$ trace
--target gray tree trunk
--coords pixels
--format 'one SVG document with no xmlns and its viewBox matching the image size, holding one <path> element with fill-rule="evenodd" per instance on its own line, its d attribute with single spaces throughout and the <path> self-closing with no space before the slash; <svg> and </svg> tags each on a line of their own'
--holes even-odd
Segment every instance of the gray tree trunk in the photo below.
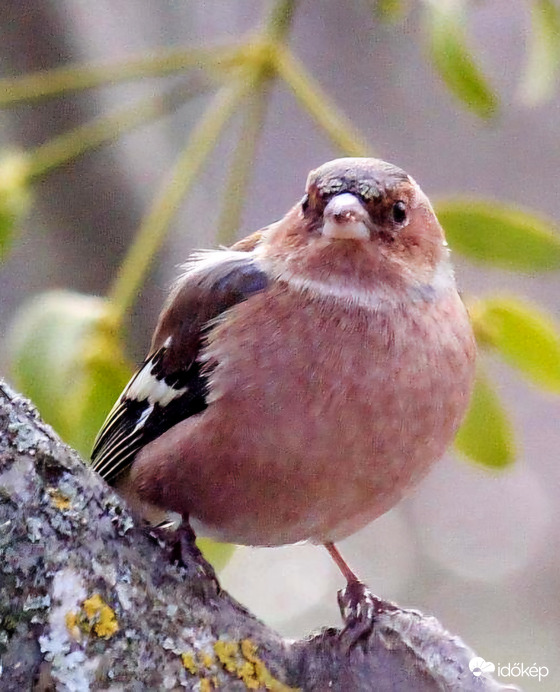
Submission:
<svg viewBox="0 0 560 692">
<path fill-rule="evenodd" d="M 218 590 L 195 551 L 182 567 L 171 563 L 168 546 L 161 545 L 135 524 L 119 497 L 70 450 L 39 417 L 29 402 L 0 385 L 0 690 L 130 690 L 217 689 L 322 690 L 361 691 L 410 690 L 420 692 L 436 690 L 491 691 L 508 689 L 484 674 L 476 678 L 467 666 L 474 653 L 457 637 L 450 635 L 434 618 L 400 608 L 378 615 L 369 640 L 348 650 L 340 643 L 338 630 L 328 629 L 301 641 L 286 641 L 255 618 L 227 594 Z"/>
</svg>

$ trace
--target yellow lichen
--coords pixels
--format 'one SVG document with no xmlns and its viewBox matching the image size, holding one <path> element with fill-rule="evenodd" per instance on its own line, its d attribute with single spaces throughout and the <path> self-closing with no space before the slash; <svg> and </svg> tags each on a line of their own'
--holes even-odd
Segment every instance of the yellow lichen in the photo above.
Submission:
<svg viewBox="0 0 560 692">
<path fill-rule="evenodd" d="M 68 612 L 65 617 L 65 621 L 67 629 L 71 637 L 77 641 L 79 641 L 81 637 L 78 618 L 78 613 L 74 612 Z"/>
<path fill-rule="evenodd" d="M 295 692 L 293 688 L 288 687 L 273 677 L 262 660 L 257 655 L 258 646 L 248 638 L 240 643 L 233 641 L 220 640 L 214 643 L 214 650 L 218 659 L 222 666 L 227 672 L 235 674 L 245 685 L 249 689 L 266 689 L 275 692 Z"/>
<path fill-rule="evenodd" d="M 67 510 L 71 508 L 71 503 L 68 497 L 67 497 L 56 488 L 49 488 L 48 492 L 50 496 L 51 502 L 58 510 L 63 511 Z"/>
<path fill-rule="evenodd" d="M 198 651 L 195 658 L 194 652 L 185 652 L 181 654 L 182 663 L 185 669 L 192 675 L 198 677 L 200 681 L 199 688 L 202 692 L 210 691 L 215 689 L 217 690 L 219 686 L 218 680 L 216 676 L 207 677 L 213 666 L 215 671 L 215 658 L 210 653 L 203 651 Z"/>
<path fill-rule="evenodd" d="M 253 663 L 261 662 L 257 655 L 257 646 L 252 641 L 248 639 L 244 639 L 241 643 L 241 651 L 244 657 L 249 661 Z"/>
<path fill-rule="evenodd" d="M 238 663 L 237 658 L 239 654 L 239 643 L 232 641 L 219 640 L 214 643 L 213 647 L 219 661 L 227 672 L 233 673 L 236 672 Z"/>
<path fill-rule="evenodd" d="M 214 657 L 210 653 L 203 651 L 198 651 L 198 659 L 203 667 L 207 668 L 211 668 L 215 661 Z"/>
<path fill-rule="evenodd" d="M 249 662 L 243 662 L 239 667 L 237 671 L 237 675 L 244 683 L 247 689 L 251 690 L 255 690 L 262 689 L 261 685 L 256 677 L 256 673 L 254 665 Z"/>
<path fill-rule="evenodd" d="M 119 630 L 119 628 L 115 613 L 104 601 L 99 594 L 95 594 L 83 602 L 82 607 L 83 618 L 81 618 L 82 629 L 91 632 L 93 631 L 96 635 L 102 638 L 108 639 Z"/>
<path fill-rule="evenodd" d="M 198 672 L 198 668 L 195 662 L 193 655 L 190 653 L 182 653 L 181 656 L 182 663 L 185 669 L 193 675 L 196 675 Z"/>
<path fill-rule="evenodd" d="M 256 644 L 249 639 L 240 641 L 222 639 L 215 642 L 213 646 L 215 657 L 207 651 L 187 652 L 181 654 L 182 665 L 191 675 L 199 677 L 200 683 L 200 691 L 205 692 L 219 688 L 219 683 L 215 673 L 217 664 L 225 671 L 243 682 L 248 690 L 266 689 L 272 692 L 297 692 L 276 679 L 268 670 L 265 664 L 257 654 L 258 648 Z"/>
</svg>

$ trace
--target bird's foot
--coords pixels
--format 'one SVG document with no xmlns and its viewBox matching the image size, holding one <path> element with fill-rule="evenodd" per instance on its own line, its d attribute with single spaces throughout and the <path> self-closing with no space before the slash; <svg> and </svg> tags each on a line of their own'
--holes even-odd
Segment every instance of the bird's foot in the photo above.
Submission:
<svg viewBox="0 0 560 692">
<path fill-rule="evenodd" d="M 348 580 L 347 586 L 338 592 L 338 602 L 342 617 L 345 625 L 340 635 L 341 640 L 346 648 L 350 649 L 359 643 L 366 643 L 373 631 L 376 616 L 391 606 L 374 595 L 364 583 L 356 579 Z"/>
<path fill-rule="evenodd" d="M 169 552 L 170 563 L 191 571 L 194 564 L 199 572 L 207 579 L 215 584 L 217 591 L 221 592 L 221 588 L 215 571 L 202 554 L 196 543 L 196 536 L 187 518 L 185 517 L 178 528 L 172 528 L 167 524 L 150 527 L 148 533 L 152 539 L 163 543 Z"/>
</svg>

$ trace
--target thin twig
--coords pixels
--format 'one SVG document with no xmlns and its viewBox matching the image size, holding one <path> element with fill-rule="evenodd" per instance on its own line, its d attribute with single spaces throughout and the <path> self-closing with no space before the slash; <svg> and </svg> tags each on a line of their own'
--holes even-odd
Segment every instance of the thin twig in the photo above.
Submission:
<svg viewBox="0 0 560 692">
<path fill-rule="evenodd" d="M 216 95 L 192 132 L 185 148 L 157 194 L 142 224 L 109 292 L 109 300 L 113 306 L 115 323 L 119 325 L 136 297 L 142 283 L 155 254 L 160 247 L 170 223 L 184 196 L 196 178 L 197 174 L 226 124 L 240 101 L 253 86 L 253 80 L 246 77 L 245 73 L 230 86 L 223 87 Z"/>
<path fill-rule="evenodd" d="M 165 93 L 153 95 L 139 101 L 133 105 L 99 117 L 94 120 L 77 127 L 51 139 L 26 154 L 29 164 L 29 178 L 38 178 L 59 166 L 78 157 L 84 153 L 118 137 L 136 127 L 165 115 L 188 100 L 205 92 L 213 85 L 210 81 L 201 80 L 198 75 L 196 80 L 191 79 L 188 84 L 183 84 Z"/>
<path fill-rule="evenodd" d="M 228 245 L 233 242 L 241 223 L 241 219 L 254 162 L 257 144 L 263 129 L 269 93 L 269 83 L 265 83 L 254 93 L 249 95 L 244 120 L 235 151 L 233 155 L 228 176 L 222 196 L 221 216 L 218 223 L 217 242 L 222 245 Z"/>
<path fill-rule="evenodd" d="M 233 86 L 224 88 L 218 93 L 192 133 L 188 143 L 167 180 L 161 188 L 144 220 L 109 293 L 109 298 L 114 308 L 115 323 L 119 326 L 134 299 L 155 254 L 160 247 L 172 218 L 200 168 L 214 145 L 221 131 L 245 96 L 261 87 L 276 74 L 270 59 L 276 54 L 276 42 L 285 38 L 298 0 L 277 0 L 261 34 L 237 50 L 230 58 L 230 67 L 237 62 L 243 64 L 244 72 Z M 251 107 L 244 133 L 248 133 L 247 145 L 254 150 L 242 160 L 239 152 L 240 164 L 239 179 L 244 188 L 249 175 L 251 161 L 265 111 L 266 94 L 264 92 Z M 241 198 L 234 202 L 232 219 L 239 218 L 242 202 Z M 233 191 L 236 185 L 232 184 L 227 188 Z M 226 235 L 231 233 L 231 224 Z"/>
<path fill-rule="evenodd" d="M 278 0 L 273 7 L 267 20 L 263 34 L 270 40 L 277 42 L 283 42 L 286 38 L 291 27 L 294 14 L 299 0 Z"/>
<path fill-rule="evenodd" d="M 119 63 L 97 63 L 59 67 L 19 76 L 0 79 L 0 107 L 8 107 L 26 101 L 61 95 L 66 92 L 79 90 L 152 76 L 162 76 L 196 67 L 212 67 L 231 68 L 239 65 L 245 61 L 245 45 L 241 44 L 233 45 L 206 47 L 161 49 L 149 55 L 130 58 Z"/>
<path fill-rule="evenodd" d="M 255 69 L 257 74 L 254 93 L 249 96 L 244 119 L 236 149 L 233 155 L 222 199 L 221 215 L 218 225 L 217 240 L 220 244 L 228 245 L 234 240 L 240 224 L 255 157 L 256 148 L 263 129 L 270 92 L 270 83 L 276 76 L 273 60 L 277 45 L 286 40 L 299 0 L 278 0 L 273 6 L 261 33 L 262 41 L 257 41 L 255 45 L 261 47 L 259 54 L 255 53 Z"/>
<path fill-rule="evenodd" d="M 279 75 L 290 88 L 302 106 L 325 132 L 333 144 L 344 154 L 354 156 L 364 156 L 371 155 L 371 147 L 350 121 L 331 100 L 311 75 L 306 70 L 302 63 L 286 48 L 282 46 L 278 46 L 274 56 L 274 64 Z"/>
</svg>

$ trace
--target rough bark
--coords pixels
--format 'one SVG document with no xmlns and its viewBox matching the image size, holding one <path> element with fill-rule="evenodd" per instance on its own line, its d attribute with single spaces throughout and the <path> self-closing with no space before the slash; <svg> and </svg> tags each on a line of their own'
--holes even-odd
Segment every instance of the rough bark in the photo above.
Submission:
<svg viewBox="0 0 560 692">
<path fill-rule="evenodd" d="M 168 547 L 153 540 L 135 523 L 117 495 L 56 437 L 30 404 L 2 384 L 0 398 L 0 690 L 152 690 L 175 689 L 366 690 L 464 690 L 510 690 L 487 676 L 474 677 L 467 663 L 475 654 L 457 637 L 448 634 L 434 618 L 399 608 L 377 616 L 370 639 L 348 650 L 340 643 L 338 630 L 328 629 L 299 642 L 287 641 L 261 623 L 223 591 L 219 591 L 195 553 L 181 566 L 171 564 Z"/>
</svg>

